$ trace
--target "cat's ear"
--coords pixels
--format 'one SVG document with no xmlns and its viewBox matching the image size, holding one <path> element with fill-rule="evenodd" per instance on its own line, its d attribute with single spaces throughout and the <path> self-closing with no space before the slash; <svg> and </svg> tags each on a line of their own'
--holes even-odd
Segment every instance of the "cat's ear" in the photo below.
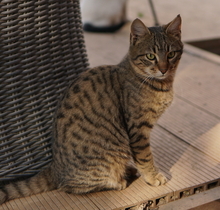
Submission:
<svg viewBox="0 0 220 210">
<path fill-rule="evenodd" d="M 130 38 L 131 44 L 135 45 L 135 44 L 138 39 L 139 38 L 145 36 L 146 34 L 150 34 L 150 31 L 149 30 L 141 20 L 137 18 L 137 19 L 134 20 L 131 25 L 131 31 Z"/>
<path fill-rule="evenodd" d="M 181 25 L 182 21 L 180 15 L 178 15 L 174 20 L 167 24 L 168 25 L 163 26 L 165 30 L 166 33 L 169 34 L 170 34 L 175 37 L 179 39 L 181 38 Z"/>
</svg>

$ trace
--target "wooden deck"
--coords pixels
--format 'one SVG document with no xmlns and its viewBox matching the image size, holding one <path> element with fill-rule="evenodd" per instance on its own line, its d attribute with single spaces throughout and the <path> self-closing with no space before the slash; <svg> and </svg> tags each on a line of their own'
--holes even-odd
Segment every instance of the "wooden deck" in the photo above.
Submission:
<svg viewBox="0 0 220 210">
<path fill-rule="evenodd" d="M 220 186 L 220 92 L 220 72 L 219 68 L 220 62 L 220 57 L 197 49 L 187 45 L 186 44 L 184 53 L 178 71 L 175 82 L 175 98 L 173 104 L 162 117 L 159 121 L 152 134 L 152 144 L 155 160 L 161 171 L 165 173 L 169 180 L 167 184 L 159 187 L 150 187 L 143 181 L 141 177 L 133 182 L 127 189 L 118 192 L 112 191 L 102 192 L 85 195 L 71 195 L 57 191 L 48 192 L 25 198 L 13 200 L 0 206 L 0 210 L 45 210 L 66 210 L 70 209 L 79 210 L 102 210 L 123 209 L 141 204 L 151 200 L 154 202 L 152 206 L 156 206 L 182 198 L 203 191 Z M 118 63 L 127 51 L 129 36 L 128 25 L 118 33 L 110 35 L 91 34 L 86 33 L 85 38 L 91 66 L 103 64 L 114 64 Z"/>
</svg>

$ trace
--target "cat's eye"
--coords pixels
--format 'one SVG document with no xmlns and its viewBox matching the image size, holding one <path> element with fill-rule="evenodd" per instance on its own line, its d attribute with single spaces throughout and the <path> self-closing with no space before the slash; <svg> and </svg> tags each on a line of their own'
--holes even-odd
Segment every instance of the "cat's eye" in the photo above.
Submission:
<svg viewBox="0 0 220 210">
<path fill-rule="evenodd" d="M 153 54 L 150 53 L 146 54 L 146 57 L 150 60 L 155 60 L 156 58 L 157 57 Z"/>
<path fill-rule="evenodd" d="M 176 53 L 174 52 L 176 51 L 171 51 L 173 52 L 169 52 L 167 57 L 169 58 L 167 59 L 170 59 L 174 57 Z"/>
</svg>

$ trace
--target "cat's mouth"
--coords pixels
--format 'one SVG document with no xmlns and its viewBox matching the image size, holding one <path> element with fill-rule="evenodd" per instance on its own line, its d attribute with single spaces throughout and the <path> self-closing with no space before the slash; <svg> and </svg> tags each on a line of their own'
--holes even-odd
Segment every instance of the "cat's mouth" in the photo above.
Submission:
<svg viewBox="0 0 220 210">
<path fill-rule="evenodd" d="M 149 78 L 157 80 L 162 80 L 166 79 L 169 74 L 168 71 L 164 72 L 164 73 L 159 70 L 151 69 L 151 70 L 150 72 L 147 68 L 145 71 L 146 76 Z"/>
<path fill-rule="evenodd" d="M 162 74 L 164 73 L 161 73 L 157 72 L 157 73 L 149 75 L 148 77 L 152 78 L 150 79 L 159 80 L 163 80 L 167 78 L 168 74 L 166 73 Z"/>
<path fill-rule="evenodd" d="M 168 72 L 164 73 L 158 72 L 151 73 L 147 71 L 145 71 L 144 74 L 140 74 L 139 76 L 141 77 L 146 81 L 152 82 L 155 81 L 161 81 L 165 80 L 169 77 L 169 73 Z"/>
<path fill-rule="evenodd" d="M 166 78 L 168 76 L 166 74 L 162 74 L 158 76 L 156 76 L 156 79 L 162 80 Z"/>
</svg>

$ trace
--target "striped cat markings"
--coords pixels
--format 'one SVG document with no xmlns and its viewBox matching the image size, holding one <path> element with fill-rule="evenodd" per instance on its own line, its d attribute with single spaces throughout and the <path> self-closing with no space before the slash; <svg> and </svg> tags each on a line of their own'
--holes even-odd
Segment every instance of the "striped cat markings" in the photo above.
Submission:
<svg viewBox="0 0 220 210">
<path fill-rule="evenodd" d="M 158 186 L 166 183 L 167 179 L 154 164 L 150 143 L 150 133 L 159 118 L 171 103 L 173 98 L 173 83 L 177 67 L 183 51 L 183 45 L 181 41 L 181 18 L 179 14 L 175 19 L 166 25 L 158 27 L 147 27 L 138 19 L 134 20 L 131 26 L 130 43 L 129 51 L 121 62 L 117 65 L 99 66 L 88 70 L 77 76 L 63 96 L 58 107 L 54 118 L 52 150 L 53 158 L 49 166 L 34 176 L 23 181 L 12 182 L 2 187 L 0 191 L 0 204 L 12 199 L 28 196 L 47 191 L 58 189 L 70 193 L 80 194 L 104 190 L 124 190 L 128 185 L 129 172 L 134 171 L 129 167 L 130 160 L 134 160 L 138 171 L 146 182 L 153 186 Z"/>
</svg>

